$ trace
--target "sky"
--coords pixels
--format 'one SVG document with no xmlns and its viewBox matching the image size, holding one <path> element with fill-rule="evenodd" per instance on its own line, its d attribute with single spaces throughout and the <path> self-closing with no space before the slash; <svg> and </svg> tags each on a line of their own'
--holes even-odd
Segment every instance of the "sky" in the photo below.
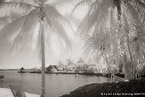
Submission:
<svg viewBox="0 0 145 97">
<path fill-rule="evenodd" d="M 13 49 L 12 48 L 11 43 L 7 41 L 0 43 L 0 69 L 18 69 L 22 67 L 27 68 L 39 68 L 41 67 L 41 63 L 39 53 L 36 49 L 36 51 L 32 51 L 32 50 L 24 46 L 23 47 L 23 48 L 18 51 L 14 53 Z M 51 64 L 56 64 L 60 61 L 62 61 L 64 64 L 66 61 L 66 59 L 70 59 L 74 61 L 75 62 L 79 60 L 79 58 L 84 57 L 83 50 L 83 46 L 84 42 L 81 39 L 77 33 L 74 33 L 73 42 L 72 40 L 72 45 L 71 49 L 64 48 L 56 42 L 60 40 L 57 40 L 57 39 L 51 44 L 55 46 L 49 46 L 47 47 L 45 55 L 46 55 L 46 66 L 48 66 Z M 74 7 L 75 3 L 67 3 L 69 4 L 65 4 L 65 8 L 64 5 L 60 6 L 57 7 L 57 10 L 63 15 L 67 18 L 70 19 L 70 17 L 72 10 Z M 75 30 L 76 30 L 79 24 L 85 15 L 85 13 L 87 9 L 86 7 L 81 7 L 78 15 L 78 13 L 75 13 L 75 18 L 72 18 L 72 23 Z M 51 0 L 52 2 L 55 0 Z"/>
</svg>

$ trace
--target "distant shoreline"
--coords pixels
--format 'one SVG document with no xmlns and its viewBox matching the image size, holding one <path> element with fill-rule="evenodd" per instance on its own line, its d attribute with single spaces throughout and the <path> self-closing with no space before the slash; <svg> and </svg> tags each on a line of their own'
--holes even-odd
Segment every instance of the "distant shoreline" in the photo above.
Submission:
<svg viewBox="0 0 145 97">
<path fill-rule="evenodd" d="M 68 72 L 64 71 L 66 72 L 62 71 L 52 72 L 47 71 L 44 73 L 49 74 L 56 74 L 57 75 L 62 74 L 75 75 L 75 76 L 82 75 L 95 76 L 99 76 L 106 77 L 110 78 L 111 76 L 111 74 L 109 73 L 88 73 L 84 72 L 82 73 Z M 22 72 L 19 71 L 19 69 L 0 69 L 0 71 L 15 71 L 19 73 L 34 73 L 39 74 L 42 72 L 40 71 L 36 71 L 32 69 L 26 69 Z M 117 73 L 114 75 L 124 78 L 125 77 L 123 73 Z M 143 77 L 145 77 L 145 75 L 140 75 Z"/>
<path fill-rule="evenodd" d="M 111 74 L 109 73 L 85 73 L 87 72 L 82 73 L 68 72 L 64 71 L 66 72 L 63 71 L 62 73 L 62 71 L 52 72 L 47 71 L 44 73 L 49 74 L 56 74 L 57 75 L 62 74 L 66 74 L 70 75 L 68 74 L 77 76 L 80 75 L 96 76 L 109 77 L 111 77 Z M 17 71 L 19 73 L 35 73 L 39 74 L 42 72 L 40 71 L 36 71 L 32 69 L 26 69 L 22 72 L 19 71 L 19 69 L 0 69 L 0 71 Z M 120 77 L 124 77 L 124 74 L 116 73 L 118 74 L 114 74 Z"/>
<path fill-rule="evenodd" d="M 0 69 L 0 71 L 19 71 L 19 69 Z M 34 70 L 32 69 L 24 69 L 27 70 Z"/>
<path fill-rule="evenodd" d="M 0 71 L 18 71 L 20 69 L 0 69 Z"/>
<path fill-rule="evenodd" d="M 92 76 L 96 76 L 109 77 L 110 78 L 111 77 L 111 73 L 93 73 L 81 72 L 83 73 L 76 72 L 78 73 L 74 72 L 61 71 L 53 72 L 47 71 L 44 73 L 49 74 L 56 74 L 57 75 L 62 74 L 75 75 L 76 77 L 80 75 L 85 75 Z M 26 70 L 22 71 L 18 71 L 18 73 L 35 73 L 39 74 L 42 72 L 40 71 Z M 124 77 L 124 74 L 120 73 L 116 73 L 118 74 L 114 74 L 120 77 Z"/>
</svg>

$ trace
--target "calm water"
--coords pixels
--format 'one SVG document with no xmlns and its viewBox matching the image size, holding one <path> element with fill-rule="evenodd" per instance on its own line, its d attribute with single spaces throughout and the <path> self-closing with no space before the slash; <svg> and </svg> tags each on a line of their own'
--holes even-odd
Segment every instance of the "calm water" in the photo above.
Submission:
<svg viewBox="0 0 145 97">
<path fill-rule="evenodd" d="M 73 90 L 79 87 L 87 84 L 96 83 L 100 83 L 109 81 L 109 79 L 107 78 L 94 76 L 90 76 L 80 75 L 77 77 L 76 77 L 73 75 L 60 75 L 50 74 L 46 74 L 46 93 L 47 97 L 58 97 L 64 94 L 68 93 Z M 4 80 L 0 80 L 0 87 L 2 87 L 6 88 L 10 85 L 12 85 L 21 90 L 24 91 L 31 93 L 40 94 L 41 92 L 41 74 L 39 74 L 23 73 L 23 74 L 15 72 L 16 71 L 0 71 L 0 75 L 4 75 L 5 77 L 5 79 Z"/>
</svg>

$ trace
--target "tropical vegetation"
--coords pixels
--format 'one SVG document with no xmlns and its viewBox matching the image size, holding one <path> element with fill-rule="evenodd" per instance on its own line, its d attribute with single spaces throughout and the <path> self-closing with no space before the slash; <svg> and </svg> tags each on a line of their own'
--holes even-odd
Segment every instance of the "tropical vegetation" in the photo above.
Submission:
<svg viewBox="0 0 145 97">
<path fill-rule="evenodd" d="M 83 20 L 82 21 L 78 29 L 78 31 L 83 37 L 84 40 L 85 38 L 86 43 L 84 47 L 87 54 L 93 56 L 98 61 L 99 61 L 101 57 L 106 63 L 108 67 L 108 70 L 111 74 L 111 69 L 113 65 L 114 64 L 118 66 L 123 63 L 123 72 L 125 73 L 125 77 L 128 79 L 136 79 L 139 75 L 139 71 L 137 67 L 144 64 L 145 56 L 145 33 L 145 1 L 143 0 L 81 0 L 76 6 L 74 9 L 73 13 L 80 7 L 78 6 L 83 6 L 87 4 L 89 10 L 88 10 L 87 14 Z"/>
<path fill-rule="evenodd" d="M 113 73 L 117 71 L 122 71 L 125 75 L 126 79 L 137 79 L 137 78 L 141 72 L 142 74 L 145 67 L 145 33 L 145 0 L 81 0 L 74 8 L 73 13 L 81 6 L 88 6 L 88 10 L 86 15 L 80 24 L 77 31 L 82 37 L 85 41 L 84 49 L 85 47 L 85 52 L 88 56 L 92 56 L 97 62 L 104 61 L 106 62 L 101 64 L 107 64 L 107 73 Z M 50 43 L 52 36 L 57 38 L 59 37 L 61 41 L 70 47 L 70 32 L 66 30 L 70 28 L 72 33 L 73 31 L 70 21 L 57 11 L 55 7 L 59 4 L 70 1 L 71 0 L 56 0 L 57 3 L 46 0 L 4 0 L 0 0 L 0 42 L 4 42 L 8 39 L 12 44 L 14 52 L 18 50 L 24 46 L 30 46 L 33 48 L 38 48 L 40 53 L 41 61 L 42 69 L 41 67 L 42 79 L 42 90 L 41 97 L 45 97 L 45 49 Z M 80 58 L 75 65 L 75 63 L 72 60 L 68 59 L 65 66 L 60 61 L 58 66 L 62 67 L 61 70 L 65 69 L 69 71 L 70 67 L 72 70 L 75 66 L 75 72 L 84 71 L 91 73 L 94 69 L 88 64 Z M 101 69 L 97 69 L 97 71 L 101 73 Z M 50 70 L 53 66 L 46 69 Z M 99 66 L 97 68 L 103 68 L 104 67 Z M 122 69 L 119 70 L 118 68 L 124 68 Z"/>
</svg>

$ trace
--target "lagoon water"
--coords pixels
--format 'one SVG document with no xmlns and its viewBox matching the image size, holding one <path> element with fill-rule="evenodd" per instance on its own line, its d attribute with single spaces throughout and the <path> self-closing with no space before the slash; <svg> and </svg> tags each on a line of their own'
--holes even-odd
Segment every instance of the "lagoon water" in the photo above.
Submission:
<svg viewBox="0 0 145 97">
<path fill-rule="evenodd" d="M 66 94 L 75 89 L 81 86 L 94 83 L 101 83 L 105 82 L 110 81 L 110 79 L 103 77 L 92 76 L 80 75 L 76 77 L 75 75 L 59 74 L 61 75 L 51 74 L 46 74 L 46 97 L 58 97 L 64 94 Z M 19 89 L 26 92 L 38 94 L 41 94 L 41 74 L 23 73 L 18 73 L 15 71 L 0 71 L 0 75 L 4 75 L 4 80 L 0 80 L 0 87 L 7 88 L 11 85 L 18 89 Z"/>
</svg>

